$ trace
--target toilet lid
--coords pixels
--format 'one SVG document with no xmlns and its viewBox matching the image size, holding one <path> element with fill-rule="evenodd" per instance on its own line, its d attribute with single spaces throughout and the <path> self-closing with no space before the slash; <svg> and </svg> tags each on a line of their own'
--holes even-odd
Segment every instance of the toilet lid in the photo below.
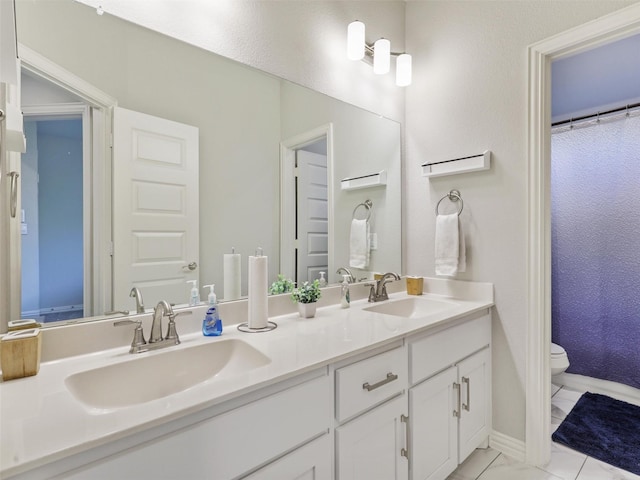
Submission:
<svg viewBox="0 0 640 480">
<path fill-rule="evenodd" d="M 551 346 L 551 355 L 554 356 L 562 355 L 566 354 L 566 353 L 563 347 L 554 343 L 552 343 Z"/>
</svg>

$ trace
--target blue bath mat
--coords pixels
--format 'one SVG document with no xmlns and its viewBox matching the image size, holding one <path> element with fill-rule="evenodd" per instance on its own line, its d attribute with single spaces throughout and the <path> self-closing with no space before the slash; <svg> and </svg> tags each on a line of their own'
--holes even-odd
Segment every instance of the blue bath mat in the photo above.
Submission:
<svg viewBox="0 0 640 480">
<path fill-rule="evenodd" d="M 578 401 L 574 407 L 552 436 L 553 441 L 612 465 L 636 474 L 640 476 L 640 407 L 602 395 L 586 392 Z"/>
</svg>

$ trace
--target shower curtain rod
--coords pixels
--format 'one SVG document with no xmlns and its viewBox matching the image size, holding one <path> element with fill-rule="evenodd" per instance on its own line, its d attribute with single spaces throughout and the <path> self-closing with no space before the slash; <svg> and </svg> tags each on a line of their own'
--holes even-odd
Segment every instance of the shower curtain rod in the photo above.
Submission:
<svg viewBox="0 0 640 480">
<path fill-rule="evenodd" d="M 606 115 L 619 112 L 626 111 L 636 108 L 640 107 L 640 101 L 639 103 L 629 104 L 625 106 L 617 108 L 599 112 L 566 120 L 557 122 L 551 124 L 552 127 L 563 125 L 570 124 L 574 122 L 585 120 L 592 118 L 596 118 L 602 115 Z"/>
</svg>

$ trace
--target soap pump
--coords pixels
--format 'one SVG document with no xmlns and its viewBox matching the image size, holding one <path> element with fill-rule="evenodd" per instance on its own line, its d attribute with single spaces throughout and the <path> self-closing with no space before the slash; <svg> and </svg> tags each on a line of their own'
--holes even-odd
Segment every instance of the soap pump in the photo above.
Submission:
<svg viewBox="0 0 640 480">
<path fill-rule="evenodd" d="M 341 285 L 341 308 L 350 308 L 350 300 L 349 279 L 349 275 L 344 273 L 343 277 L 343 281 Z"/>
<path fill-rule="evenodd" d="M 192 288 L 190 293 L 189 304 L 190 306 L 194 306 L 199 304 L 200 302 L 200 297 L 199 292 L 197 286 L 197 280 L 188 280 L 190 281 L 186 281 L 186 283 L 190 283 L 192 284 Z"/>
<path fill-rule="evenodd" d="M 208 303 L 209 307 L 206 313 L 202 326 L 202 331 L 205 336 L 220 336 L 222 333 L 222 321 L 219 315 L 217 304 L 217 299 L 214 290 L 215 284 L 203 286 L 205 288 L 209 287 L 210 291 L 208 297 Z"/>
<path fill-rule="evenodd" d="M 207 298 L 208 300 L 208 304 L 210 307 L 213 306 L 217 306 L 217 298 L 215 292 L 214 293 L 215 284 L 210 284 L 212 285 L 204 285 L 203 288 L 209 288 L 209 293 Z"/>
<path fill-rule="evenodd" d="M 320 276 L 319 281 L 319 285 L 320 287 L 324 287 L 327 286 L 327 279 L 326 281 L 325 274 L 327 272 L 322 271 L 320 272 L 319 273 Z"/>
</svg>

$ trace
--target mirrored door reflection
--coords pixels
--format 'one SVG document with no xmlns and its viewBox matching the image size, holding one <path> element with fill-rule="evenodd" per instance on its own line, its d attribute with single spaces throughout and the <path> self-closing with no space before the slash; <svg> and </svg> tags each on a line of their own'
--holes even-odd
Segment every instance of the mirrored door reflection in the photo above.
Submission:
<svg viewBox="0 0 640 480">
<path fill-rule="evenodd" d="M 327 139 L 325 137 L 307 146 L 302 147 L 296 151 L 296 254 L 295 259 L 296 265 L 294 282 L 299 285 L 306 281 L 312 281 L 320 278 L 323 271 L 325 279 L 329 268 L 328 225 L 328 179 L 327 156 Z"/>
</svg>

